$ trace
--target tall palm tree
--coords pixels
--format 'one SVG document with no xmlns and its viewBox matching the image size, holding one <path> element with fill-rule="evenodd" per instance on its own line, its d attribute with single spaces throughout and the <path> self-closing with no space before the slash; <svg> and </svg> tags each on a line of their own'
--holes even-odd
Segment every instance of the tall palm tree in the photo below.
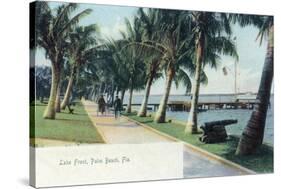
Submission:
<svg viewBox="0 0 281 189">
<path fill-rule="evenodd" d="M 65 109 L 69 101 L 71 95 L 72 89 L 78 69 L 84 64 L 87 62 L 87 58 L 89 53 L 93 53 L 94 48 L 93 45 L 96 45 L 96 40 L 94 35 L 95 35 L 97 31 L 97 27 L 96 23 L 88 26 L 82 26 L 76 27 L 74 31 L 70 35 L 70 43 L 68 49 L 68 55 L 71 66 L 71 72 L 69 78 L 68 84 L 66 90 L 61 106 L 62 109 Z"/>
<path fill-rule="evenodd" d="M 155 122 L 161 123 L 165 122 L 166 114 L 166 110 L 172 84 L 173 81 L 180 82 L 178 81 L 183 81 L 186 86 L 190 88 L 191 84 L 189 74 L 191 75 L 194 71 L 190 54 L 190 51 L 187 51 L 188 45 L 190 40 L 189 33 L 190 32 L 189 21 L 186 17 L 186 11 L 165 10 L 161 9 L 156 9 L 156 16 L 160 23 L 154 33 L 157 37 L 152 40 L 144 40 L 140 43 L 133 43 L 132 45 L 139 47 L 141 52 L 152 51 L 156 51 L 161 54 L 161 66 L 165 71 L 166 81 L 164 94 L 160 102 L 159 108 L 154 118 Z M 176 80 L 175 76 L 179 76 L 180 78 Z"/>
<path fill-rule="evenodd" d="M 260 45 L 265 38 L 267 41 L 267 46 L 266 55 L 265 59 L 261 78 L 258 93 L 256 99 L 258 102 L 243 132 L 238 145 L 236 152 L 237 155 L 247 155 L 255 153 L 259 146 L 261 146 L 263 141 L 265 124 L 266 120 L 267 112 L 270 99 L 271 88 L 274 74 L 273 67 L 274 38 L 274 24 L 272 16 L 265 16 L 243 15 L 234 15 L 233 18 L 234 22 L 238 22 L 242 27 L 249 25 L 253 25 L 259 29 L 257 39 L 260 38 Z"/>
<path fill-rule="evenodd" d="M 73 28 L 78 23 L 80 19 L 86 15 L 90 14 L 91 9 L 87 9 L 83 11 L 78 13 L 71 17 L 70 16 L 77 8 L 77 4 L 71 3 L 61 5 L 57 8 L 55 10 L 51 10 L 47 2 L 38 2 L 36 9 L 36 31 L 37 40 L 36 38 L 37 45 L 45 49 L 46 53 L 46 56 L 50 59 L 52 68 L 52 83 L 51 88 L 50 95 L 47 107 L 44 113 L 43 117 L 47 119 L 55 119 L 56 112 L 55 109 L 56 100 L 57 92 L 59 87 L 61 70 L 64 54 L 65 40 L 70 32 Z"/>
<path fill-rule="evenodd" d="M 108 92 L 110 97 L 111 95 L 111 104 L 113 104 L 115 91 L 118 96 L 118 90 L 120 90 L 123 95 L 128 88 L 129 86 L 129 76 L 128 71 L 126 66 L 124 66 L 126 61 L 126 56 L 130 56 L 122 52 L 119 51 L 121 50 L 123 45 L 127 43 L 126 41 L 122 39 L 118 40 L 108 39 L 106 43 L 105 44 L 107 48 L 104 52 L 102 56 L 104 61 L 100 66 L 101 76 L 106 76 L 103 80 L 104 82 L 105 80 L 108 85 Z"/>
<path fill-rule="evenodd" d="M 226 14 L 222 13 L 200 12 L 193 11 L 190 15 L 192 18 L 193 23 L 192 27 L 193 27 L 192 33 L 195 47 L 194 51 L 195 57 L 195 64 L 196 68 L 195 73 L 195 83 L 193 87 L 191 106 L 189 114 L 188 123 L 187 121 L 185 132 L 194 134 L 198 132 L 197 123 L 197 111 L 199 95 L 201 76 L 202 71 L 207 63 L 211 63 L 212 66 L 216 67 L 217 61 L 221 54 L 229 55 L 238 58 L 238 56 L 236 52 L 236 48 L 232 40 L 227 36 L 231 35 L 231 28 Z M 224 32 L 225 36 L 222 35 Z"/>
<path fill-rule="evenodd" d="M 138 116 L 141 117 L 146 117 L 147 111 L 148 100 L 149 98 L 151 88 L 153 81 L 162 75 L 160 72 L 161 58 L 162 54 L 161 54 L 156 51 L 148 51 L 144 54 L 146 66 L 147 67 L 146 72 L 147 72 L 146 77 L 146 84 L 145 88 L 144 97 L 140 108 L 138 112 Z M 157 9 L 148 8 L 146 13 L 143 9 L 144 8 L 139 8 L 138 11 L 138 16 L 141 22 L 141 26 L 143 29 L 143 39 L 141 40 L 148 41 L 159 41 L 160 39 L 158 35 L 156 35 L 157 31 L 159 28 L 161 23 L 159 22 L 160 20 L 157 16 Z"/>
<path fill-rule="evenodd" d="M 131 105 L 133 94 L 133 90 L 142 88 L 143 84 L 143 78 L 145 77 L 143 73 L 144 68 L 144 64 L 141 60 L 141 58 L 137 56 L 132 48 L 123 48 L 128 42 L 128 38 L 127 34 L 123 33 L 125 39 L 116 40 L 110 39 L 106 44 L 109 54 L 104 56 L 106 56 L 106 60 L 101 68 L 101 75 L 106 75 L 109 80 L 108 84 L 109 84 L 111 92 L 112 98 L 113 102 L 114 93 L 118 94 L 119 90 L 124 95 L 124 92 L 129 89 L 129 102 L 127 106 L 126 112 L 131 113 Z M 124 97 L 124 96 L 121 96 L 121 100 Z"/>
<path fill-rule="evenodd" d="M 163 57 L 164 63 L 166 81 L 164 94 L 160 102 L 159 108 L 153 120 L 158 123 L 164 123 L 166 116 L 166 111 L 168 100 L 170 93 L 173 80 L 175 80 L 175 76 L 180 75 L 179 81 L 184 81 L 184 83 L 187 87 L 191 87 L 190 76 L 186 71 L 192 74 L 192 62 L 189 54 L 185 52 L 189 41 L 189 20 L 185 19 L 186 11 L 163 10 L 159 10 L 158 15 L 162 24 L 159 30 L 159 36 L 161 36 L 161 42 L 157 45 L 163 53 Z"/>
<path fill-rule="evenodd" d="M 84 97 L 85 99 L 89 99 L 90 95 L 91 95 L 92 87 L 94 83 L 98 82 L 99 79 L 96 73 L 97 68 L 96 65 L 95 58 L 97 57 L 92 57 L 93 59 L 83 66 L 79 67 L 77 71 L 77 75 L 79 72 L 79 77 L 76 77 L 75 82 L 74 86 L 73 84 L 72 96 L 75 97 L 81 98 Z M 91 59 L 90 57 L 89 60 Z"/>
<path fill-rule="evenodd" d="M 56 97 L 55 102 L 55 112 L 59 113 L 60 112 L 61 112 L 60 104 L 61 102 L 61 86 L 62 74 L 62 70 L 60 67 L 60 72 L 59 81 L 57 89 Z"/>
<path fill-rule="evenodd" d="M 143 78 L 145 77 L 145 71 L 144 73 L 145 65 L 141 53 L 138 52 L 138 48 L 136 46 L 132 46 L 129 48 L 122 48 L 120 52 L 119 52 L 123 60 L 124 61 L 120 61 L 123 63 L 123 69 L 128 71 L 127 72 L 128 76 L 129 92 L 129 99 L 126 110 L 126 113 L 131 113 L 132 107 L 132 103 L 133 93 L 134 89 L 138 89 L 143 87 L 144 82 Z M 126 32 L 121 31 L 121 36 L 122 34 L 123 40 L 127 43 L 138 43 L 142 41 L 142 37 L 143 33 L 142 26 L 139 18 L 134 16 L 133 23 L 132 25 L 129 20 L 125 19 L 126 28 Z"/>
</svg>

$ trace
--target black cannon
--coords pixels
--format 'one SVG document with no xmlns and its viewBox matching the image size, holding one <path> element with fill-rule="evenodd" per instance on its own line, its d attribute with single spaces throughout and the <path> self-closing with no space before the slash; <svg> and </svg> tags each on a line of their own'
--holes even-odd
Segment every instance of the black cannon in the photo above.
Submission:
<svg viewBox="0 0 281 189">
<path fill-rule="evenodd" d="M 206 143 L 214 143 L 223 142 L 227 139 L 227 135 L 228 136 L 226 131 L 225 126 L 237 123 L 239 121 L 231 119 L 233 120 L 224 120 L 209 122 L 204 123 L 200 128 L 203 130 L 203 135 L 200 137 L 199 138 L 200 141 Z"/>
</svg>

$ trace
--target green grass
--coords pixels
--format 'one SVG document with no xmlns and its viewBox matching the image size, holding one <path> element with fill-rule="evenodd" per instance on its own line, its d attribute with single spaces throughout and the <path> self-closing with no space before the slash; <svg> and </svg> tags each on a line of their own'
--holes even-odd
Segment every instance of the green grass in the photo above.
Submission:
<svg viewBox="0 0 281 189">
<path fill-rule="evenodd" d="M 200 134 L 190 135 L 192 134 L 184 134 L 184 129 L 185 129 L 184 125 L 177 122 L 165 123 L 161 123 L 161 124 L 153 122 L 153 117 L 139 117 L 134 113 L 130 114 L 122 114 L 130 118 L 162 132 L 181 140 L 196 146 L 207 151 L 239 164 L 247 168 L 255 171 L 259 173 L 269 173 L 273 172 L 273 148 L 269 146 L 265 145 L 262 146 L 255 155 L 245 156 L 236 156 L 235 151 L 238 144 L 239 139 L 234 136 L 229 136 L 229 138 L 226 142 L 213 144 L 205 144 L 199 141 Z"/>
<path fill-rule="evenodd" d="M 80 102 L 74 108 L 74 114 L 69 114 L 67 110 L 61 112 L 56 114 L 56 120 L 43 119 L 43 113 L 47 105 L 39 103 L 36 103 L 36 107 L 31 105 L 30 110 L 31 121 L 30 126 L 30 138 L 39 138 L 60 140 L 81 143 L 103 143 L 102 138 L 95 127 L 94 127 L 83 106 Z"/>
</svg>

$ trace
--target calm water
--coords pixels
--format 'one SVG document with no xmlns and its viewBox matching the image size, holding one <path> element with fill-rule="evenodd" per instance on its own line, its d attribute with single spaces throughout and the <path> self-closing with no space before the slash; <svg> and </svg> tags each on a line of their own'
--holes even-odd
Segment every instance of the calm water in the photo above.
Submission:
<svg viewBox="0 0 281 189">
<path fill-rule="evenodd" d="M 203 112 L 198 114 L 198 118 L 199 126 L 205 122 L 226 119 L 237 119 L 238 123 L 226 127 L 229 134 L 237 135 L 241 135 L 243 129 L 246 125 L 250 117 L 252 110 L 244 110 L 240 109 L 232 110 L 222 110 L 208 110 L 207 112 Z M 272 94 L 271 101 L 271 106 L 268 110 L 264 139 L 264 143 L 268 144 L 273 145 L 274 133 L 274 98 Z M 202 95 L 198 98 L 200 102 L 217 102 L 234 101 L 235 99 L 233 95 Z M 184 112 L 178 111 L 177 112 L 167 111 L 167 116 L 182 121 L 186 122 L 188 118 L 188 112 Z M 182 95 L 172 95 L 169 97 L 169 101 L 190 101 L 190 97 Z M 159 103 L 162 96 L 160 95 L 152 95 L 149 100 L 149 103 Z M 133 104 L 139 104 L 142 102 L 143 96 L 141 95 L 134 95 L 133 100 Z M 124 103 L 128 103 L 128 96 L 125 96 Z M 137 109 L 140 107 L 135 107 L 133 108 Z"/>
</svg>

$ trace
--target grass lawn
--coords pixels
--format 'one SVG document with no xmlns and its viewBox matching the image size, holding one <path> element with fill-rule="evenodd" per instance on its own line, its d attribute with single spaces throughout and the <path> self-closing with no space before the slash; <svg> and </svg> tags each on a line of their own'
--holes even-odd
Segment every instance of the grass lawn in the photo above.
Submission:
<svg viewBox="0 0 281 189">
<path fill-rule="evenodd" d="M 185 126 L 182 124 L 173 122 L 169 123 L 154 123 L 152 117 L 139 117 L 134 113 L 130 114 L 122 114 L 130 118 L 160 131 L 167 134 L 203 149 L 207 151 L 215 154 L 229 160 L 241 165 L 247 168 L 255 171 L 259 173 L 269 173 L 273 172 L 273 148 L 269 146 L 263 145 L 255 155 L 245 156 L 246 157 L 238 156 L 234 155 L 239 140 L 237 137 L 231 136 L 229 138 L 226 142 L 214 144 L 205 144 L 199 141 L 200 134 L 194 135 L 189 134 L 185 135 L 184 132 Z"/>
<path fill-rule="evenodd" d="M 100 135 L 96 129 L 93 125 L 84 108 L 81 103 L 77 103 L 74 107 L 74 114 L 69 114 L 67 110 L 61 112 L 56 114 L 56 119 L 54 120 L 43 119 L 42 115 L 46 107 L 46 104 L 36 103 L 36 106 L 30 106 L 30 115 L 35 118 L 31 119 L 30 128 L 30 138 L 39 138 L 60 140 L 79 143 L 104 143 Z"/>
</svg>

